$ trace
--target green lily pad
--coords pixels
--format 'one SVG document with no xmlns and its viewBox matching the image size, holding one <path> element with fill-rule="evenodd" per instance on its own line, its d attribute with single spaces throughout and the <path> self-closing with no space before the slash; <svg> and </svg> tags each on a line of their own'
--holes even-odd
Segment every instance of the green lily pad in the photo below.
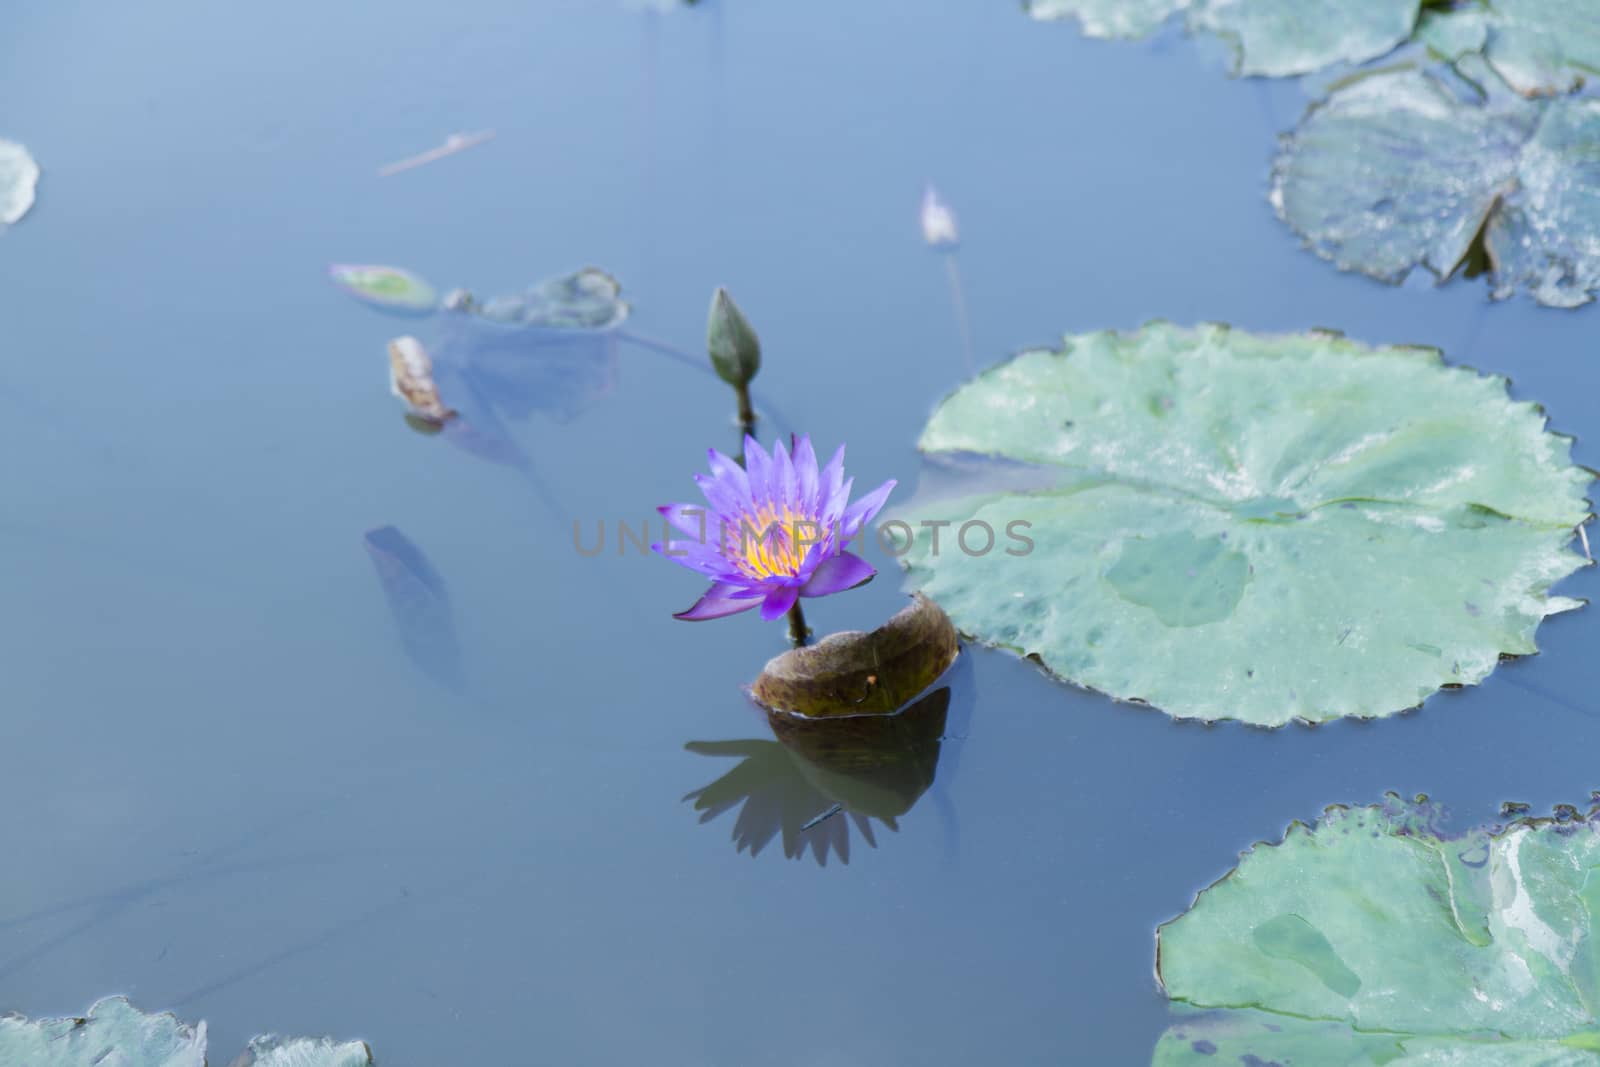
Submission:
<svg viewBox="0 0 1600 1067">
<path fill-rule="evenodd" d="M 207 1067 L 205 1023 L 190 1026 L 169 1013 L 146 1014 L 133 1007 L 124 997 L 112 997 L 97 1002 L 84 1017 L 31 1020 L 16 1015 L 0 1016 L 0 1063 L 51 1067 Z M 235 1067 L 371 1067 L 373 1061 L 366 1045 L 360 1041 L 340 1043 L 327 1039 L 282 1040 L 270 1036 L 256 1038 L 233 1063 Z"/>
<path fill-rule="evenodd" d="M 244 1053 L 234 1060 L 229 1067 L 372 1067 L 373 1061 L 369 1048 L 362 1042 L 337 1042 L 330 1038 L 308 1039 L 283 1039 L 270 1035 L 253 1038 Z"/>
<path fill-rule="evenodd" d="M 1383 71 L 1350 82 L 1314 107 L 1284 142 L 1273 172 L 1271 199 L 1281 217 L 1320 257 L 1393 284 L 1421 265 L 1442 279 L 1451 275 L 1481 240 L 1497 299 L 1524 287 L 1542 304 L 1569 308 L 1589 301 L 1600 286 L 1600 100 L 1578 96 L 1531 102 L 1509 91 L 1477 57 L 1466 58 L 1461 69 L 1479 78 L 1486 95 L 1473 98 L 1433 74 L 1411 69 Z"/>
<path fill-rule="evenodd" d="M 1040 20 L 1076 19 L 1087 36 L 1098 38 L 1138 38 L 1150 34 L 1175 13 L 1187 7 L 1192 0 L 1029 0 L 1025 8 L 1033 18 Z"/>
<path fill-rule="evenodd" d="M 934 412 L 919 445 L 935 466 L 973 455 L 989 458 L 954 491 L 920 496 L 902 509 L 907 528 L 924 527 L 901 558 L 911 584 L 943 606 L 963 633 L 1037 658 L 1059 677 L 1119 698 L 1150 703 L 1179 718 L 1236 719 L 1259 725 L 1385 715 L 1416 705 L 1442 686 L 1478 683 L 1503 655 L 1534 653 L 1534 631 L 1544 616 L 1581 605 L 1546 591 L 1585 561 L 1567 547 L 1589 511 L 1583 494 L 1592 475 L 1569 462 L 1569 439 L 1547 432 L 1540 408 L 1508 399 L 1505 380 L 1445 365 L 1435 349 L 1367 347 L 1330 333 L 1262 337 L 1212 324 L 1191 330 L 1156 322 L 1132 334 L 1097 333 L 1067 338 L 1063 349 L 1026 352 L 955 391 Z"/>
<path fill-rule="evenodd" d="M 10 225 L 20 220 L 32 207 L 41 170 L 25 146 L 6 140 L 0 139 L 0 225 Z"/>
<path fill-rule="evenodd" d="M 1483 6 L 1456 10 L 1437 9 L 1425 11 L 1419 20 L 1415 38 L 1436 56 L 1449 62 L 1454 62 L 1471 53 L 1483 51 L 1487 47 L 1489 30 L 1489 12 Z"/>
<path fill-rule="evenodd" d="M 1214 34 L 1228 43 L 1235 54 L 1233 74 L 1277 77 L 1304 74 L 1335 63 L 1359 63 L 1387 53 L 1412 36 L 1417 22 L 1419 0 L 1324 0 L 1290 3 L 1280 0 L 1029 0 L 1027 10 L 1037 20 L 1076 18 L 1087 36 L 1105 38 L 1137 38 L 1149 35 L 1173 15 L 1186 10 L 1189 30 Z"/>
<path fill-rule="evenodd" d="M 328 268 L 330 278 L 334 283 L 359 300 L 384 309 L 407 313 L 426 313 L 435 309 L 438 300 L 435 288 L 421 277 L 403 269 L 378 265 L 335 264 Z"/>
<path fill-rule="evenodd" d="M 1594 1064 L 1600 1047 L 1600 949 L 1596 949 L 1596 912 L 1600 907 L 1600 833 L 1593 816 L 1518 820 L 1503 830 L 1452 837 L 1439 830 L 1431 809 L 1391 799 L 1381 807 L 1329 809 L 1315 827 L 1293 824 L 1281 843 L 1253 848 L 1230 874 L 1200 894 L 1190 909 L 1158 930 L 1158 977 L 1171 998 L 1191 1008 L 1228 1010 L 1178 1019 L 1158 1042 L 1153 1062 L 1158 1065 L 1279 1062 L 1305 1067 L 1354 1065 L 1500 1067 Z"/>
<path fill-rule="evenodd" d="M 1491 4 L 1474 4 L 1455 11 L 1430 12 L 1418 34 L 1432 46 L 1441 39 L 1459 43 L 1477 41 L 1452 55 L 1449 48 L 1436 49 L 1452 60 L 1469 51 L 1484 51 L 1490 64 L 1511 87 L 1527 96 L 1552 95 L 1570 92 L 1600 71 L 1600 0 L 1496 0 Z"/>
<path fill-rule="evenodd" d="M 1418 0 L 1321 0 L 1297 3 L 1281 0 L 1201 0 L 1189 15 L 1190 28 L 1212 32 L 1232 44 L 1235 52 L 1235 74 L 1280 77 L 1304 74 L 1335 64 L 1363 62 L 1388 53 L 1412 35 L 1418 19 Z"/>
</svg>

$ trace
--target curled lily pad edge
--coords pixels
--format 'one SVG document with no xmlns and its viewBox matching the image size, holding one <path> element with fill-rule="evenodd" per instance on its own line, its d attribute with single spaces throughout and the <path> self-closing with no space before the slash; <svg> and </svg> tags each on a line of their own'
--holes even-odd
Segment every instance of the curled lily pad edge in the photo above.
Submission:
<svg viewBox="0 0 1600 1067">
<path fill-rule="evenodd" d="M 744 689 L 748 698 L 765 712 L 813 721 L 876 716 L 896 716 L 924 699 L 951 671 L 961 656 L 960 633 L 937 601 L 919 592 L 910 595 L 911 602 L 873 631 L 849 630 L 832 633 L 813 644 L 788 650 L 770 659 L 755 680 Z M 832 653 L 846 652 L 903 634 L 912 635 L 919 626 L 930 629 L 929 639 L 939 642 L 931 651 L 936 669 L 917 670 L 921 663 L 902 668 L 922 683 L 892 708 L 831 711 L 812 713 L 785 705 L 782 694 L 792 692 L 796 683 L 775 680 L 783 667 L 808 664 Z M 813 672 L 813 678 L 830 680 L 836 684 L 862 672 L 860 668 Z M 855 706 L 867 704 L 875 692 L 881 692 L 875 675 L 865 676 L 866 694 Z M 820 695 L 807 700 L 812 706 L 831 703 Z M 839 702 L 838 707 L 852 707 Z"/>
</svg>

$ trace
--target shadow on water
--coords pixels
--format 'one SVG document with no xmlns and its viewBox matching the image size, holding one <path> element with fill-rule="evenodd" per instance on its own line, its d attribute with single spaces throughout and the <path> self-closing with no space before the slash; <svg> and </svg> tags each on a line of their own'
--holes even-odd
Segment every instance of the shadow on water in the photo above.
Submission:
<svg viewBox="0 0 1600 1067">
<path fill-rule="evenodd" d="M 700 755 L 740 758 L 740 762 L 717 780 L 686 795 L 705 824 L 737 807 L 732 836 L 736 851 L 759 855 L 776 837 L 786 858 L 800 859 L 809 851 L 819 866 L 826 866 L 830 853 L 845 865 L 850 861 L 851 827 L 869 847 L 877 848 L 874 820 L 893 832 L 930 789 L 944 836 L 947 863 L 954 864 L 960 836 L 948 789 L 971 719 L 973 695 L 970 669 L 960 659 L 938 685 L 893 715 L 871 714 L 816 718 L 770 710 L 763 712 L 775 740 L 755 739 L 688 743 L 685 750 Z M 938 776 L 942 758 L 946 774 Z"/>
</svg>

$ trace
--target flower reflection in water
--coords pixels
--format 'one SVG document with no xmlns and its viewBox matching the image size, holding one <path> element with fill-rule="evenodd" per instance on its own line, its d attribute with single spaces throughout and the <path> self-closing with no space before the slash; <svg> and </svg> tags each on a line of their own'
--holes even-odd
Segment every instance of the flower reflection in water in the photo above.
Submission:
<svg viewBox="0 0 1600 1067">
<path fill-rule="evenodd" d="M 850 860 L 851 826 L 870 847 L 877 847 L 873 820 L 892 831 L 934 782 L 951 705 L 951 686 L 941 685 L 894 715 L 858 715 L 815 719 L 773 711 L 765 714 L 776 739 L 688 743 L 687 750 L 701 755 L 740 757 L 740 762 L 721 778 L 687 795 L 705 823 L 739 807 L 731 834 L 737 850 L 755 856 L 780 835 L 785 857 L 798 860 L 808 852 L 824 867 L 831 852 L 844 864 Z"/>
</svg>

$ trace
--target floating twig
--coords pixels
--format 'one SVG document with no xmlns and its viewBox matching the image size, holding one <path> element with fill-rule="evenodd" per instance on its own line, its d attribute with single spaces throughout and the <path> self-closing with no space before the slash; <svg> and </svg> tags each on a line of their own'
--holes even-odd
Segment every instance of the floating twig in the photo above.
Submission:
<svg viewBox="0 0 1600 1067">
<path fill-rule="evenodd" d="M 378 174 L 381 178 L 410 170 L 457 153 L 492 139 L 495 135 L 494 129 L 469 133 L 451 133 L 442 144 L 417 155 L 379 167 Z"/>
</svg>

